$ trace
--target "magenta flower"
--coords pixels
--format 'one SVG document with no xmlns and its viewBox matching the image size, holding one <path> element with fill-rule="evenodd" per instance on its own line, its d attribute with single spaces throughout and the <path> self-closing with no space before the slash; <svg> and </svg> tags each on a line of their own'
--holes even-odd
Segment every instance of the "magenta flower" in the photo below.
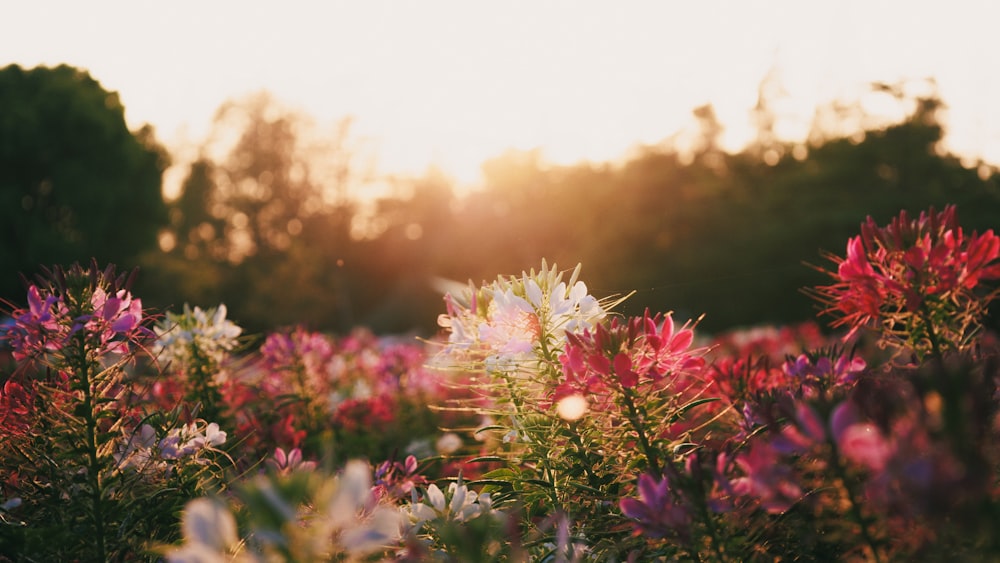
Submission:
<svg viewBox="0 0 1000 563">
<path fill-rule="evenodd" d="M 394 499 L 400 499 L 408 497 L 413 489 L 417 486 L 427 485 L 428 480 L 418 473 L 419 468 L 417 460 L 414 455 L 409 455 L 403 462 L 390 460 L 386 460 L 375 469 L 375 484 L 373 488 L 377 497 L 382 498 L 388 497 Z"/>
<path fill-rule="evenodd" d="M 669 479 L 665 476 L 659 479 L 649 474 L 642 474 L 638 480 L 638 498 L 627 497 L 620 500 L 619 507 L 624 515 L 634 520 L 634 533 L 655 539 L 671 537 L 676 537 L 686 540 L 690 537 L 691 515 L 691 508 L 678 492 L 672 491 Z"/>
<path fill-rule="evenodd" d="M 13 357 L 19 361 L 38 356 L 45 353 L 58 351 L 64 345 L 70 329 L 67 309 L 58 296 L 47 293 L 43 298 L 42 293 L 36 285 L 30 285 L 27 295 L 28 309 L 15 309 L 11 314 L 14 323 L 7 331 L 5 337 L 11 346 Z"/>
<path fill-rule="evenodd" d="M 736 495 L 755 497 L 763 509 L 770 513 L 780 513 L 787 510 L 803 497 L 803 492 L 796 480 L 794 470 L 789 465 L 785 464 L 779 451 L 767 442 L 754 442 L 747 451 L 736 456 L 735 463 L 744 471 L 745 476 L 734 479 L 729 483 Z"/>
<path fill-rule="evenodd" d="M 614 389 L 631 390 L 641 386 L 645 389 L 661 389 L 674 384 L 685 376 L 698 371 L 704 366 L 703 350 L 691 350 L 693 331 L 688 328 L 676 330 L 671 316 L 650 315 L 648 309 L 642 317 L 634 317 L 623 322 L 614 317 L 608 325 L 598 325 L 579 334 L 567 332 L 567 342 L 564 352 L 559 358 L 563 371 L 563 379 L 556 388 L 554 400 L 575 394 L 602 399 Z"/>
<path fill-rule="evenodd" d="M 260 349 L 261 359 L 264 368 L 271 371 L 295 370 L 300 366 L 304 368 L 308 374 L 317 374 L 318 377 L 323 375 L 329 363 L 334 356 L 334 350 L 331 340 L 323 334 L 308 331 L 300 327 L 288 334 L 273 333 L 268 336 Z"/>
<path fill-rule="evenodd" d="M 841 454 L 848 460 L 875 473 L 881 472 L 886 466 L 893 454 L 893 448 L 877 426 L 862 419 L 856 407 L 853 403 L 845 401 L 836 407 L 831 415 L 830 424 L 832 435 Z"/>
<path fill-rule="evenodd" d="M 99 345 L 99 355 L 114 352 L 123 351 L 128 341 L 138 339 L 150 333 L 141 324 L 143 318 L 141 300 L 133 297 L 128 291 L 122 289 L 109 296 L 101 287 L 94 289 L 91 299 L 93 313 L 77 321 L 85 320 L 84 329 L 96 338 Z"/>
<path fill-rule="evenodd" d="M 862 358 L 831 352 L 830 356 L 802 354 L 785 362 L 782 367 L 785 373 L 803 386 L 823 388 L 848 386 L 854 383 L 857 379 L 867 368 L 867 364 Z"/>
</svg>

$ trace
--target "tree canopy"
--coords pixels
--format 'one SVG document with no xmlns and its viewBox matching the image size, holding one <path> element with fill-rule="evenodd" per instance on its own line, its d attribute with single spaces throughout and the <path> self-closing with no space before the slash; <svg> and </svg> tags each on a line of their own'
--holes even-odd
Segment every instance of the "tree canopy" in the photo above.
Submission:
<svg viewBox="0 0 1000 563">
<path fill-rule="evenodd" d="M 156 246 L 159 231 L 167 222 L 166 208 L 161 194 L 162 174 L 168 162 L 166 152 L 156 141 L 150 126 L 131 133 L 125 123 L 123 106 L 117 95 L 106 90 L 86 72 L 66 65 L 28 69 L 13 65 L 0 69 L 0 228 L 5 242 L 0 248 L 0 263 L 7 274 L 0 283 L 0 297 L 20 300 L 22 291 L 15 273 L 34 274 L 40 265 L 66 264 L 95 258 L 101 263 L 135 264 L 139 254 Z"/>
</svg>

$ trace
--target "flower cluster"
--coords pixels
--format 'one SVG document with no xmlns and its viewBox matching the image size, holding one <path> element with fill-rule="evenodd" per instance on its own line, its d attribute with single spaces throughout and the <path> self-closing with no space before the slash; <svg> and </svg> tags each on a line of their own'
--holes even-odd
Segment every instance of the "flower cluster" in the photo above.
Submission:
<svg viewBox="0 0 1000 563">
<path fill-rule="evenodd" d="M 162 320 L 158 322 L 154 328 L 156 340 L 153 352 L 161 362 L 175 364 L 180 370 L 196 361 L 207 361 L 220 366 L 226 358 L 238 345 L 238 339 L 242 332 L 242 328 L 226 318 L 228 310 L 222 303 L 217 307 L 204 310 L 197 306 L 192 308 L 186 303 L 181 313 L 167 312 Z"/>
<path fill-rule="evenodd" d="M 77 349 L 67 350 L 74 340 L 88 347 L 87 353 L 96 358 L 128 351 L 130 346 L 141 344 L 149 334 L 144 322 L 141 300 L 133 297 L 127 288 L 125 278 L 114 278 L 114 271 L 110 268 L 98 273 L 95 265 L 88 271 L 77 265 L 67 271 L 57 268 L 48 284 L 31 284 L 27 294 L 28 308 L 12 310 L 13 325 L 5 333 L 15 360 L 39 359 L 60 366 L 67 361 L 66 355 L 78 353 Z"/>
<path fill-rule="evenodd" d="M 550 270 L 543 261 L 541 270 L 523 273 L 521 277 L 500 278 L 491 284 L 480 288 L 470 285 L 462 296 L 446 295 L 447 314 L 439 316 L 439 324 L 448 331 L 448 347 L 445 354 L 464 360 L 484 359 L 491 371 L 516 371 L 525 363 L 533 360 L 535 352 L 559 347 L 567 334 L 591 327 L 605 317 L 606 311 L 600 302 L 588 293 L 585 283 L 577 280 L 579 269 L 574 270 L 568 282 L 562 281 L 562 274 L 554 265 Z"/>
<path fill-rule="evenodd" d="M 580 395 L 605 407 L 616 392 L 626 391 L 642 394 L 657 392 L 669 387 L 674 393 L 682 393 L 686 385 L 682 381 L 686 375 L 698 373 L 704 367 L 703 350 L 691 350 L 695 334 L 688 326 L 676 329 L 672 316 L 651 315 L 647 310 L 644 316 L 632 318 L 622 323 L 616 316 L 608 325 L 601 324 L 578 333 L 567 333 L 567 344 L 564 351 L 559 357 L 563 378 L 555 388 L 554 397 L 556 402 L 571 395 Z"/>
<path fill-rule="evenodd" d="M 158 439 L 156 429 L 148 424 L 143 424 L 123 439 L 115 455 L 116 462 L 119 470 L 135 469 L 147 475 L 169 473 L 173 462 L 189 457 L 194 463 L 203 464 L 208 463 L 202 456 L 205 452 L 213 450 L 226 442 L 227 434 L 214 422 L 205 424 L 199 420 L 172 429 L 163 437 Z"/>
<path fill-rule="evenodd" d="M 421 499 L 403 507 L 411 522 L 417 525 L 431 520 L 440 519 L 464 522 L 486 515 L 492 515 L 494 511 L 489 494 L 480 494 L 469 490 L 467 485 L 453 481 L 448 487 L 446 492 L 441 491 L 436 484 L 431 484 L 425 491 Z"/>
<path fill-rule="evenodd" d="M 241 329 L 226 319 L 226 309 L 188 308 L 157 325 L 157 344 L 147 346 L 146 315 L 124 279 L 94 268 L 56 269 L 28 289 L 27 307 L 15 310 L 7 334 L 18 368 L 0 379 L 0 547 L 55 560 L 121 560 L 150 547 L 170 561 L 669 561 L 998 559 L 1000 498 L 1000 340 L 982 328 L 986 308 L 998 293 L 987 283 L 1000 278 L 1000 236 L 962 232 L 952 206 L 911 219 L 905 212 L 883 228 L 868 219 L 831 275 L 835 281 L 813 292 L 836 318 L 829 335 L 813 323 L 706 335 L 668 313 L 616 314 L 614 298 L 596 299 L 578 277 L 547 267 L 447 295 L 437 355 L 418 343 L 378 337 L 363 329 L 338 337 L 298 328 L 268 335 L 258 350 L 237 348 Z M 872 347 L 868 329 L 897 354 Z M 146 348 L 159 356 L 138 362 Z"/>
<path fill-rule="evenodd" d="M 920 351 L 948 343 L 963 344 L 978 329 L 979 321 L 995 292 L 985 296 L 978 294 L 983 282 L 1000 278 L 1000 239 L 993 231 L 965 233 L 958 223 L 955 206 L 948 206 L 938 213 L 932 208 L 912 220 L 904 210 L 885 227 L 880 227 L 870 216 L 862 226 L 860 235 L 849 240 L 845 258 L 830 257 L 837 265 L 833 284 L 816 289 L 816 294 L 827 306 L 827 312 L 839 316 L 837 324 L 851 327 L 852 332 L 864 327 L 879 327 L 887 343 L 900 341 Z"/>
</svg>

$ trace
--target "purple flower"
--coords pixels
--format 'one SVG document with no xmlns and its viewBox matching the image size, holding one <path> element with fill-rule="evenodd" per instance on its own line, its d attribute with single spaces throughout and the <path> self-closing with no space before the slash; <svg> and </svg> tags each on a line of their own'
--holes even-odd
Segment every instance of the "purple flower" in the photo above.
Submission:
<svg viewBox="0 0 1000 563">
<path fill-rule="evenodd" d="M 757 498 L 762 508 L 771 513 L 778 513 L 786 511 L 803 496 L 802 488 L 795 482 L 793 468 L 780 462 L 781 454 L 770 444 L 757 442 L 751 445 L 749 452 L 739 454 L 734 462 L 745 472 L 746 476 L 731 480 L 731 486 L 736 494 Z"/>
<path fill-rule="evenodd" d="M 638 481 L 638 499 L 630 497 L 621 499 L 619 505 L 624 515 L 634 520 L 635 534 L 655 538 L 676 537 L 688 539 L 690 531 L 690 507 L 686 505 L 676 492 L 671 491 L 669 479 L 665 476 L 660 480 L 649 474 L 642 474 Z"/>
</svg>

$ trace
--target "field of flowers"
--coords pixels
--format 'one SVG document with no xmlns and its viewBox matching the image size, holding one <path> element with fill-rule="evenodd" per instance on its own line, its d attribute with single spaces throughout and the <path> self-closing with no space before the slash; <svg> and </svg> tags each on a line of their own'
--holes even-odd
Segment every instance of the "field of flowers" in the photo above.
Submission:
<svg viewBox="0 0 1000 563">
<path fill-rule="evenodd" d="M 160 313 L 143 309 L 127 275 L 94 264 L 47 269 L 28 285 L 26 306 L 11 306 L 0 363 L 0 561 L 675 561 L 1000 561 L 1000 342 L 983 327 L 1000 278 L 1000 239 L 992 231 L 965 233 L 949 207 L 896 218 L 883 227 L 868 219 L 840 256 L 829 255 L 829 285 L 809 289 L 830 326 L 761 327 L 710 336 L 699 334 L 697 323 L 660 311 L 627 318 L 614 310 L 627 296 L 593 297 L 579 273 L 547 266 L 445 295 L 440 337 L 429 341 L 377 337 L 362 328 L 337 338 L 298 327 L 254 338 L 228 319 L 225 305 Z"/>
</svg>

